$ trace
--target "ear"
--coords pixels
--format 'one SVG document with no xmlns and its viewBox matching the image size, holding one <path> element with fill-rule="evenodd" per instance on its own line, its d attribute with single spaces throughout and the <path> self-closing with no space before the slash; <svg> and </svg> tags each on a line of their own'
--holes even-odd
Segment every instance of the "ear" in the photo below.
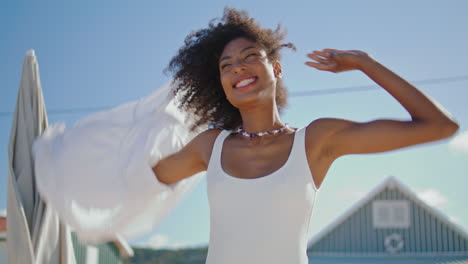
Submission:
<svg viewBox="0 0 468 264">
<path fill-rule="evenodd" d="M 273 68 L 274 74 L 276 78 L 282 78 L 282 67 L 280 62 L 279 61 L 275 61 L 273 64 Z"/>
</svg>

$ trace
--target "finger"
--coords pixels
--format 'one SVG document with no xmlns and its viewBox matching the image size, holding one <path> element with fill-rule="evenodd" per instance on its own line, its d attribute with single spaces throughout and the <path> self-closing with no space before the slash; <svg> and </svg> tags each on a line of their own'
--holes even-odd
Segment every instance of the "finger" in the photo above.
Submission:
<svg viewBox="0 0 468 264">
<path fill-rule="evenodd" d="M 331 52 L 335 52 L 340 53 L 338 52 L 343 52 L 343 50 L 332 49 L 326 48 L 328 49 L 324 49 L 321 51 L 327 53 Z"/>
<path fill-rule="evenodd" d="M 321 51 L 314 51 L 314 54 L 318 55 L 325 58 L 330 61 L 332 61 L 336 59 L 336 57 L 341 56 L 343 53 L 343 51 L 334 49 L 325 49 Z"/>
<path fill-rule="evenodd" d="M 319 51 L 317 50 L 312 53 L 318 56 L 322 57 L 328 60 L 334 59 L 332 58 L 335 57 L 336 53 L 335 54 L 331 54 L 331 52 Z"/>
<path fill-rule="evenodd" d="M 327 58 L 321 57 L 317 55 L 316 54 L 314 50 L 314 53 L 310 53 L 306 55 L 311 59 L 316 61 L 320 63 L 327 63 Z"/>
<path fill-rule="evenodd" d="M 322 53 L 327 54 L 326 56 L 329 58 L 334 58 L 342 54 L 345 51 L 333 49 L 324 49 L 323 48 Z"/>
<path fill-rule="evenodd" d="M 333 71 L 335 67 L 333 64 L 324 64 L 312 62 L 308 61 L 309 62 L 305 62 L 306 65 L 314 68 L 320 70 L 329 71 Z"/>
<path fill-rule="evenodd" d="M 321 51 L 314 51 L 314 54 L 327 58 L 327 59 L 331 57 L 329 52 Z"/>
</svg>

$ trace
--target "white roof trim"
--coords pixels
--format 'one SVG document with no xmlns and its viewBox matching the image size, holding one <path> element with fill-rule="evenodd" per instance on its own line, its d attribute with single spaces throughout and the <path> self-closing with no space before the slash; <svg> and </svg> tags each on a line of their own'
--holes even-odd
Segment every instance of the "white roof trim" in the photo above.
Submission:
<svg viewBox="0 0 468 264">
<path fill-rule="evenodd" d="M 458 225 L 450 220 L 446 215 L 437 209 L 429 206 L 419 198 L 414 193 L 410 188 L 400 182 L 394 176 L 390 176 L 378 185 L 369 193 L 341 215 L 338 217 L 330 224 L 321 231 L 315 235 L 309 240 L 307 248 L 312 246 L 326 235 L 331 231 L 341 224 L 345 220 L 360 209 L 363 205 L 371 201 L 374 197 L 376 195 L 384 190 L 387 186 L 392 188 L 397 189 L 406 195 L 414 202 L 418 205 L 425 209 L 429 212 L 433 214 L 446 224 L 450 226 L 456 231 L 460 233 L 460 235 L 466 239 L 468 239 L 468 233 Z"/>
</svg>

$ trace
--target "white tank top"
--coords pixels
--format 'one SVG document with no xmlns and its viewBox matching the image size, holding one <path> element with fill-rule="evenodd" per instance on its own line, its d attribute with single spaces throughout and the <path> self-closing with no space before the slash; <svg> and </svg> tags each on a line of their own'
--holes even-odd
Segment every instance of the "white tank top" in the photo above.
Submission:
<svg viewBox="0 0 468 264">
<path fill-rule="evenodd" d="M 210 210 L 210 240 L 206 264 L 283 264 L 287 263 L 302 264 L 308 264 L 307 252 L 307 241 L 310 219 L 317 191 L 307 161 L 305 149 L 305 127 L 295 132 L 293 144 L 288 160 L 280 169 L 266 176 L 253 179 L 244 179 L 228 175 L 221 166 L 221 154 L 224 140 L 231 133 L 223 130 L 218 136 L 214 144 L 207 172 L 207 187 Z"/>
</svg>

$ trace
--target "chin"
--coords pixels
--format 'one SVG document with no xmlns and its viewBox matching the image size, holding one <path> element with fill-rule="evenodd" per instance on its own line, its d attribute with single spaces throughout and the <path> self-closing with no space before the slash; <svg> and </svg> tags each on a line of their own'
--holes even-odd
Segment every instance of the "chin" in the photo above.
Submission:
<svg viewBox="0 0 468 264">
<path fill-rule="evenodd" d="M 263 104 L 269 104 L 276 99 L 273 99 L 275 98 L 270 96 L 268 97 L 260 97 L 257 93 L 253 93 L 251 94 L 246 94 L 242 96 L 237 96 L 236 98 L 232 98 L 231 100 L 228 99 L 233 106 L 239 109 L 243 109 L 261 106 Z"/>
</svg>

